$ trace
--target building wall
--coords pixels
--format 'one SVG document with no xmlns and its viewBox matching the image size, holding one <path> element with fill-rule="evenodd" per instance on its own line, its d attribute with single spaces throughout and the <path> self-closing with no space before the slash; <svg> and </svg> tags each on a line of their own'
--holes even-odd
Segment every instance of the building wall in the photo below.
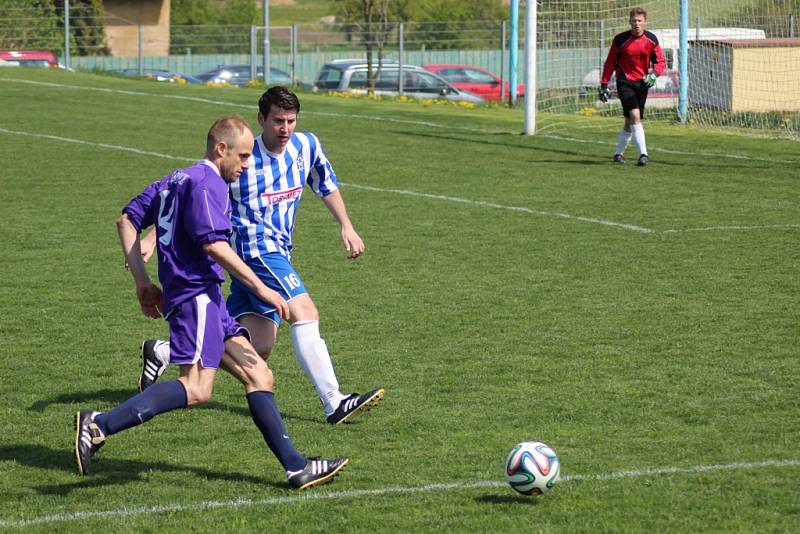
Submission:
<svg viewBox="0 0 800 534">
<path fill-rule="evenodd" d="M 800 83 L 798 79 L 798 68 L 800 68 L 800 45 L 790 47 L 779 47 L 735 48 L 733 52 L 732 101 L 731 111 L 737 112 L 800 111 Z"/>
<path fill-rule="evenodd" d="M 104 6 L 106 18 L 106 33 L 112 56 L 132 56 L 138 54 L 139 44 L 139 26 L 143 26 L 143 55 L 148 56 L 163 56 L 169 54 L 170 34 L 170 0 L 104 0 Z"/>
</svg>

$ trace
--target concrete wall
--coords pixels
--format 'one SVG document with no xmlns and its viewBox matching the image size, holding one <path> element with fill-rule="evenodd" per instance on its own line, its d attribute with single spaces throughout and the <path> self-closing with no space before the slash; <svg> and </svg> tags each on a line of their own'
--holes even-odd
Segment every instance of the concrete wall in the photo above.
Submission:
<svg viewBox="0 0 800 534">
<path fill-rule="evenodd" d="M 143 56 L 164 56 L 169 53 L 170 39 L 170 0 L 104 0 L 104 6 L 106 17 L 106 32 L 110 48 L 113 56 L 129 56 L 138 54 L 139 40 L 139 25 L 143 25 Z"/>
</svg>

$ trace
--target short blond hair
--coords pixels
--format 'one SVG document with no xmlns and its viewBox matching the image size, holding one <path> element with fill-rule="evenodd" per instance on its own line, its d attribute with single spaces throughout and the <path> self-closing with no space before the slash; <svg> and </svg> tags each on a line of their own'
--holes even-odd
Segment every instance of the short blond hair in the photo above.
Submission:
<svg viewBox="0 0 800 534">
<path fill-rule="evenodd" d="M 228 116 L 217 119 L 210 128 L 207 135 L 207 152 L 212 153 L 219 142 L 224 142 L 230 147 L 247 131 L 253 133 L 247 122 L 242 118 L 238 116 Z"/>
</svg>

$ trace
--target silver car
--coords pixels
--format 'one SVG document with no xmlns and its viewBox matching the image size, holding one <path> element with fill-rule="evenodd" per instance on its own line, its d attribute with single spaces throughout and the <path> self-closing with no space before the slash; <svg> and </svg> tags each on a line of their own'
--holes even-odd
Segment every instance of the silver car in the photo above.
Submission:
<svg viewBox="0 0 800 534">
<path fill-rule="evenodd" d="M 250 80 L 251 68 L 249 64 L 236 64 L 232 65 L 220 65 L 217 67 L 194 76 L 204 83 L 208 82 L 219 83 L 223 82 L 242 87 L 247 85 Z M 270 85 L 278 85 L 293 86 L 290 74 L 274 67 L 270 67 Z M 310 84 L 296 80 L 295 85 L 304 89 L 311 89 Z M 258 65 L 257 68 L 257 79 L 261 80 L 263 76 L 263 66 Z"/>
<path fill-rule="evenodd" d="M 457 102 L 486 103 L 485 99 L 472 93 L 458 89 L 442 78 L 415 65 L 403 65 L 403 94 L 408 97 L 421 99 L 439 98 Z M 325 64 L 321 68 L 314 86 L 314 91 L 334 91 L 364 94 L 368 93 L 368 80 L 367 63 L 363 60 L 336 60 Z M 397 62 L 383 62 L 377 76 L 374 94 L 381 96 L 399 96 L 400 66 Z M 373 63 L 373 70 L 377 70 L 377 63 Z"/>
</svg>

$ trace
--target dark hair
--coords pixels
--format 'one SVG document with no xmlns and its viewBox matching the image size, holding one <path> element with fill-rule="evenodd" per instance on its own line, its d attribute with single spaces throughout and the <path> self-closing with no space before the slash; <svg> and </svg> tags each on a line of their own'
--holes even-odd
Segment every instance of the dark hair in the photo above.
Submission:
<svg viewBox="0 0 800 534">
<path fill-rule="evenodd" d="M 258 104 L 260 113 L 266 118 L 273 104 L 281 109 L 300 112 L 300 103 L 298 98 L 293 92 L 282 86 L 274 86 L 263 93 L 259 100 Z"/>
</svg>

